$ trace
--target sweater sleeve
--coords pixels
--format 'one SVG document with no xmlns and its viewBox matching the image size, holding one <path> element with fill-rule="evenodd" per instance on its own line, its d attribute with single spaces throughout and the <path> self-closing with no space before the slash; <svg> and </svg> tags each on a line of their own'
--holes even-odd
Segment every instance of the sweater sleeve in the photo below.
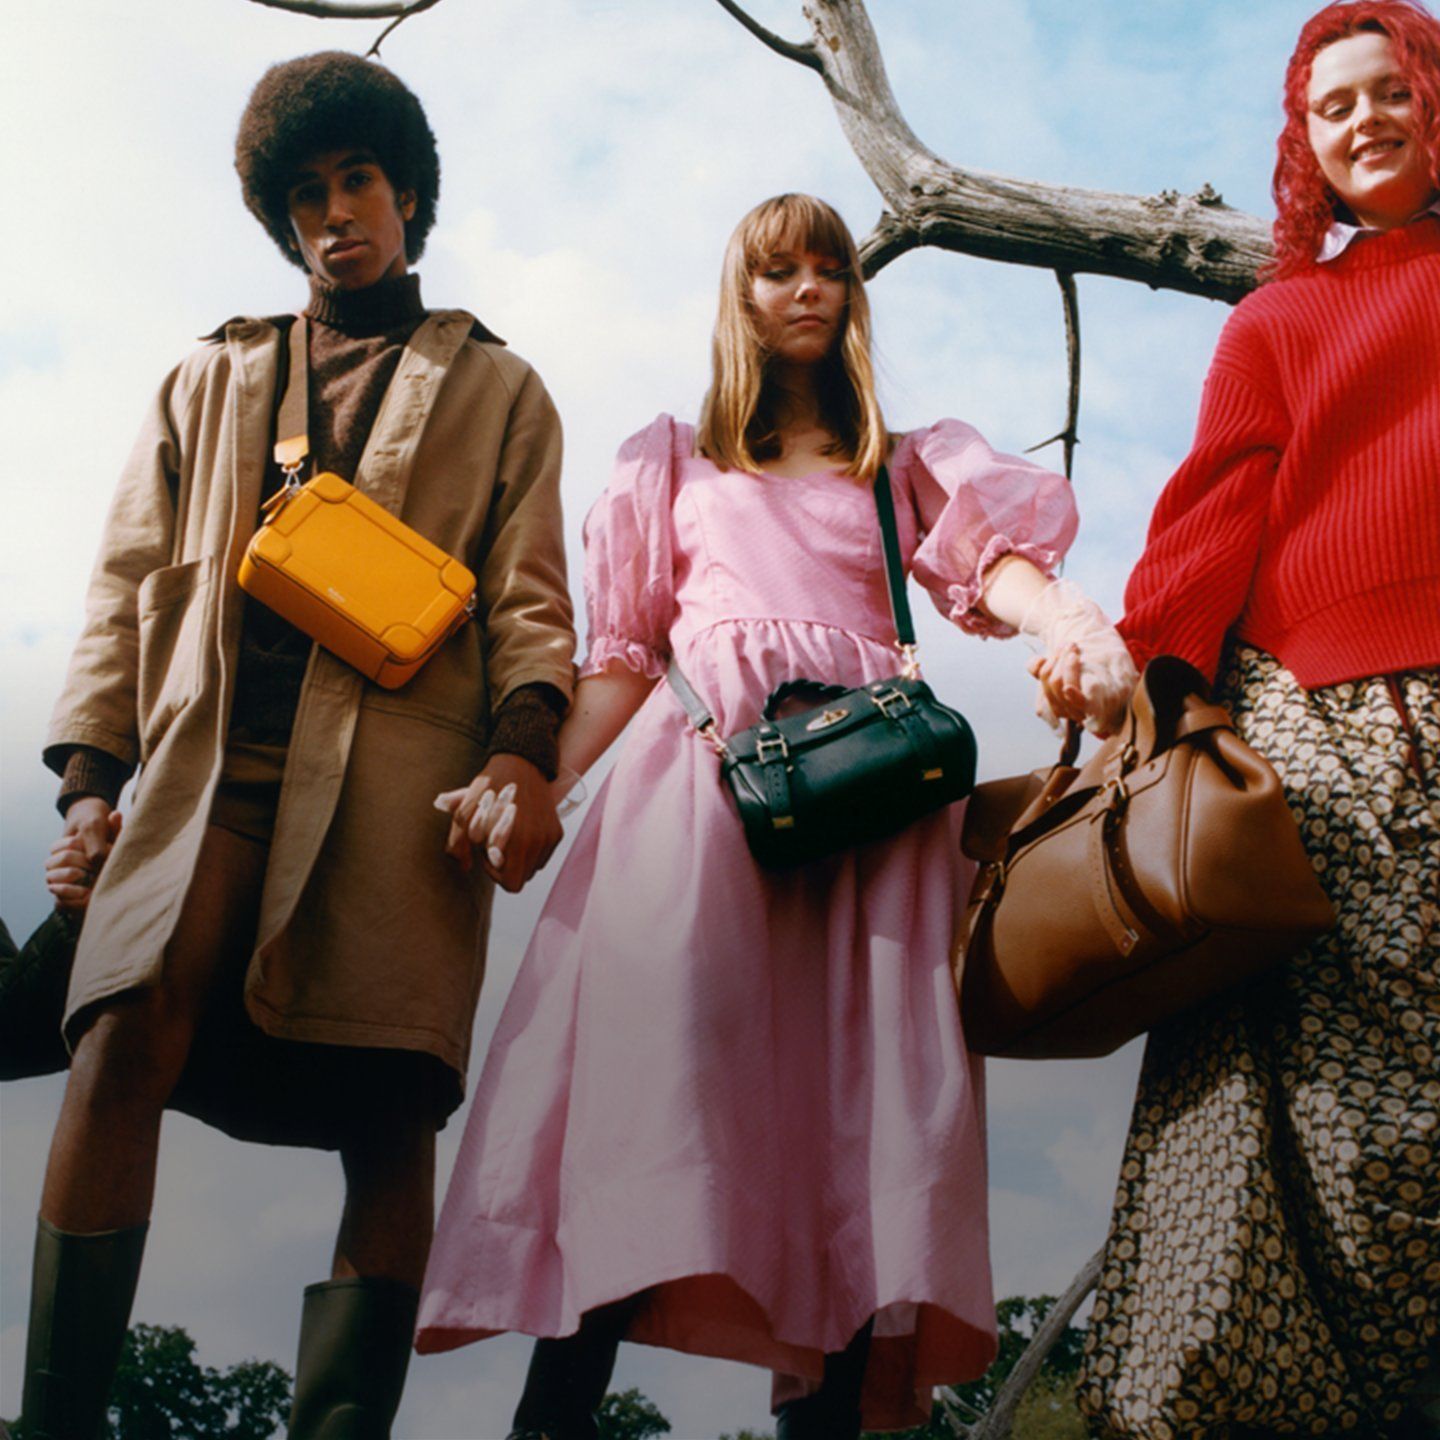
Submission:
<svg viewBox="0 0 1440 1440">
<path fill-rule="evenodd" d="M 1262 542 L 1278 464 L 1292 426 L 1278 389 L 1265 337 L 1238 312 L 1226 327 L 1205 385 L 1193 449 L 1162 491 L 1151 521 L 1146 546 L 1128 581 L 1120 630 L 1140 667 L 1159 654 L 1177 654 L 1213 679 L 1226 635 L 1244 608 Z"/>
</svg>

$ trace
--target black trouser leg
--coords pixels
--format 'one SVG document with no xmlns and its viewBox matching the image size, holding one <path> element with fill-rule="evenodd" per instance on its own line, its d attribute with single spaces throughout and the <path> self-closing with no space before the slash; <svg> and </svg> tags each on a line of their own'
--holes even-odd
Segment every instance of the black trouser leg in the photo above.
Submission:
<svg viewBox="0 0 1440 1440">
<path fill-rule="evenodd" d="M 147 1224 L 90 1235 L 64 1232 L 40 1218 L 36 1238 L 22 1408 L 25 1433 L 30 1440 L 95 1440 L 102 1432 L 112 1381 L 123 1347 L 148 1228 Z"/>
<path fill-rule="evenodd" d="M 777 1423 L 776 1440 L 856 1440 L 860 1433 L 860 1400 L 874 1322 L 873 1316 L 854 1336 L 843 1351 L 826 1353 L 822 1383 L 818 1391 L 780 1406 L 776 1414 Z"/>
<path fill-rule="evenodd" d="M 402 1393 L 410 1354 L 418 1302 L 418 1291 L 400 1281 L 377 1277 L 331 1279 L 305 1288 L 293 1401 L 288 1430 L 289 1440 L 388 1440 Z"/>
<path fill-rule="evenodd" d="M 577 1331 L 570 1336 L 537 1339 L 521 1399 L 514 1414 L 512 1436 L 544 1436 L 548 1440 L 596 1440 L 599 1434 L 595 1414 L 605 1395 L 614 1369 L 619 1343 L 643 1297 L 634 1296 L 585 1312 Z"/>
</svg>

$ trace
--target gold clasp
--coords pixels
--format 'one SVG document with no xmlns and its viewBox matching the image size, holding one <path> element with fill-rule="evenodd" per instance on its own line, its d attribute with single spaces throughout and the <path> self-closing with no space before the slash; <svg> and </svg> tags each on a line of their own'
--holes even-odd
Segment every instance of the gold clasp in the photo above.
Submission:
<svg viewBox="0 0 1440 1440">
<path fill-rule="evenodd" d="M 899 647 L 903 657 L 902 674 L 906 679 L 918 681 L 922 676 L 917 645 L 913 644 L 903 644 Z"/>
<path fill-rule="evenodd" d="M 704 726 L 698 727 L 697 731 L 712 747 L 717 755 L 724 760 L 731 759 L 731 753 L 723 738 L 718 735 L 715 723 L 712 718 Z"/>
</svg>

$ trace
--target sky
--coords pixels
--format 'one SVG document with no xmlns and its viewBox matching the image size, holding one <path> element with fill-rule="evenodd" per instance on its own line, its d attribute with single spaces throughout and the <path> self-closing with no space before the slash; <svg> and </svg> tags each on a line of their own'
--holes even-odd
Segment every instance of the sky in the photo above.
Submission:
<svg viewBox="0 0 1440 1440">
<path fill-rule="evenodd" d="M 367 49 L 376 22 L 319 22 L 236 0 L 51 0 L 8 15 L 0 72 L 7 255 L 0 291 L 0 429 L 7 540 L 0 561 L 0 914 L 20 937 L 44 916 L 43 858 L 59 827 L 39 744 L 81 616 L 84 583 L 114 479 L 155 386 L 201 335 L 235 313 L 270 314 L 303 304 L 304 286 L 243 208 L 231 164 L 234 127 L 251 85 L 269 62 L 324 48 Z M 721 248 L 738 217 L 766 195 L 795 188 L 826 196 L 862 235 L 880 213 L 879 197 L 845 142 L 819 77 L 766 50 L 710 0 L 445 0 L 389 38 L 383 57 L 422 97 L 439 140 L 444 174 L 438 224 L 419 267 L 428 304 L 469 307 L 541 371 L 565 419 L 567 536 L 578 579 L 580 520 L 603 488 L 616 445 L 662 410 L 693 420 L 705 385 Z M 1214 185 L 1229 203 L 1266 218 L 1282 67 L 1310 0 L 1103 0 L 868 0 L 896 96 L 914 132 L 952 163 L 1019 177 L 1142 194 Z M 342 1190 L 334 1156 L 236 1144 L 179 1115 L 166 1118 L 154 1223 L 134 1319 L 187 1327 L 210 1365 L 263 1356 L 292 1368 L 302 1283 L 325 1277 Z M 882 398 L 892 430 L 957 414 L 1002 450 L 1020 451 L 1062 428 L 1066 379 L 1059 290 L 1047 272 L 922 250 L 899 258 L 872 283 Z M 1066 570 L 1115 615 L 1156 494 L 1184 453 L 1224 305 L 1082 275 L 1083 403 L 1075 479 L 1083 526 Z M 1058 1293 L 1103 1237 L 1140 1054 L 1136 1044 L 1101 1062 L 990 1065 L 991 1232 L 997 1295 Z M 941 697 L 965 710 L 980 737 L 982 778 L 1048 763 L 1056 743 L 1032 713 L 1023 645 L 965 637 L 916 606 L 928 677 Z M 34 1211 L 62 1083 L 54 1077 L 0 1088 L 0 1416 L 18 1411 Z M 520 1389 L 529 1341 L 511 1335 L 415 1363 L 395 1433 L 416 1440 L 500 1440 Z M 738 1365 L 626 1346 L 614 1386 L 643 1388 L 686 1440 L 767 1423 L 768 1378 Z M 521 897 L 499 899 L 476 1035 L 477 1067 L 557 861 Z M 799 0 L 753 0 L 753 14 L 792 39 L 807 34 Z M 459 1117 L 441 1136 L 442 1184 L 459 1141 Z"/>
</svg>

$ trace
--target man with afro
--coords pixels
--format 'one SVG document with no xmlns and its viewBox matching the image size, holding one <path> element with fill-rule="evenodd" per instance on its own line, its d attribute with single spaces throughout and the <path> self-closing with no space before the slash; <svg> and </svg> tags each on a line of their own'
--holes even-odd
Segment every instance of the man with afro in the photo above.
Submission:
<svg viewBox="0 0 1440 1440">
<path fill-rule="evenodd" d="M 47 738 L 45 761 L 61 774 L 63 830 L 46 870 L 57 904 L 85 912 L 63 1026 L 74 1057 L 46 1173 L 36 1245 L 24 1398 L 25 1433 L 57 1440 L 99 1437 L 148 1230 L 162 1110 L 179 1107 L 241 1138 L 338 1150 L 346 1186 L 331 1277 L 305 1290 L 290 1435 L 297 1440 L 387 1437 L 400 1399 L 432 1224 L 435 1132 L 461 1100 L 494 883 L 515 891 L 545 862 L 561 834 L 552 797 L 558 723 L 570 701 L 574 636 L 561 537 L 559 420 L 536 373 L 466 311 L 425 309 L 413 272 L 435 217 L 440 175 L 435 141 L 417 98 L 385 67 L 332 51 L 273 66 L 255 88 L 240 124 L 235 157 L 247 206 L 310 285 L 302 315 L 226 321 L 164 381 L 122 475 L 88 593 L 86 619 Z M 477 612 L 403 688 L 382 690 L 237 587 L 239 560 L 282 476 L 271 457 L 282 401 L 303 409 L 314 472 L 334 471 L 477 573 Z M 121 828 L 119 793 L 138 764 L 140 775 Z"/>
</svg>

